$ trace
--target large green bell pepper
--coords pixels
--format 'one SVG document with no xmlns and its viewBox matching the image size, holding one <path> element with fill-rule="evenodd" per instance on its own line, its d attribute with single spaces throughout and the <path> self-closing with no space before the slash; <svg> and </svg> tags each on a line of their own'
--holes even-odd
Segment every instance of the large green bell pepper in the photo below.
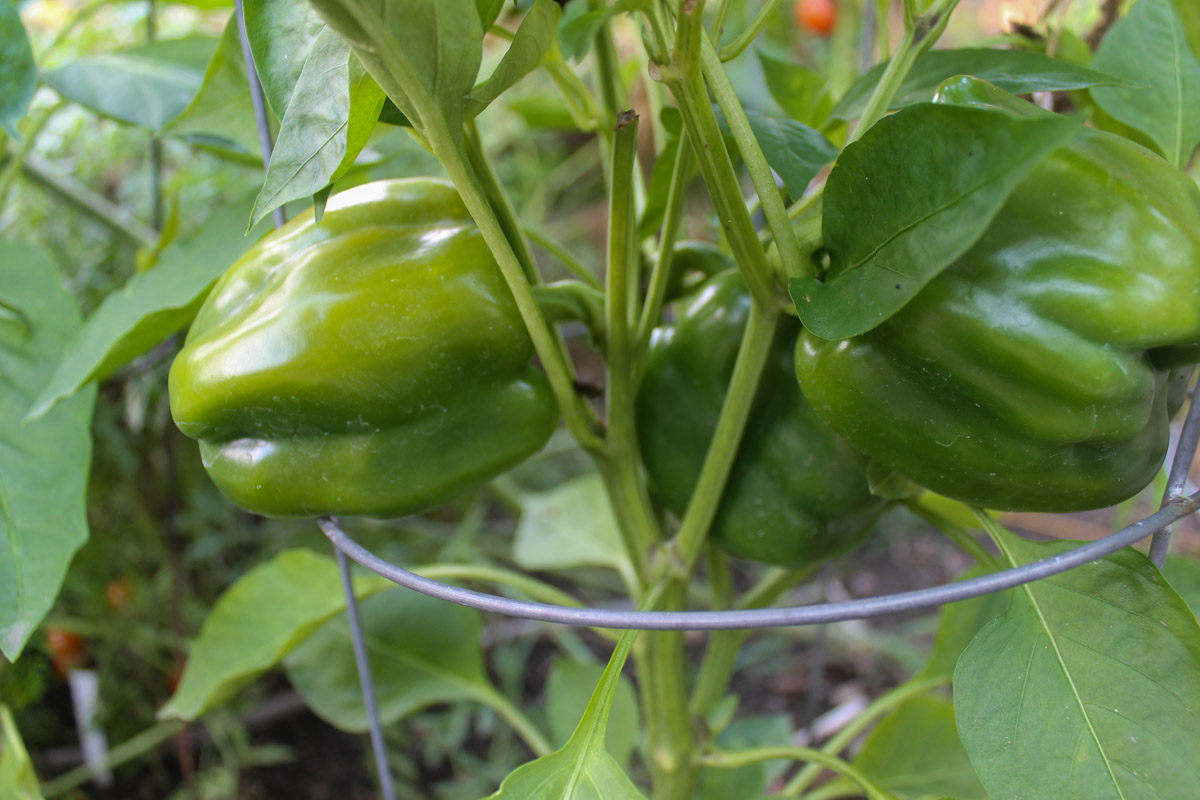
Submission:
<svg viewBox="0 0 1200 800">
<path fill-rule="evenodd" d="M 976 244 L 885 323 L 860 337 L 827 342 L 806 331 L 797 342 L 796 370 L 805 394 L 830 425 L 870 457 L 934 491 L 974 504 L 1000 509 L 1068 511 L 1105 507 L 1134 495 L 1152 479 L 1165 461 L 1170 420 L 1184 399 L 1185 366 L 1200 360 L 1200 193 L 1192 180 L 1151 152 L 1112 134 L 1085 129 L 1038 164 L 1020 183 Z M 976 80 L 960 79 L 944 87 L 940 101 L 992 106 L 1022 103 Z"/>
<path fill-rule="evenodd" d="M 502 275 L 452 186 L 439 180 L 415 179 L 370 183 L 331 197 L 319 225 L 309 212 L 264 238 L 237 261 L 217 283 L 198 314 L 169 378 L 172 415 L 182 432 L 199 440 L 204 463 L 214 481 L 236 505 L 263 515 L 282 517 L 339 514 L 398 516 L 427 509 L 506 470 L 543 446 L 554 426 L 557 413 L 544 376 L 530 364 L 532 346 Z"/>
<path fill-rule="evenodd" d="M 846 552 L 861 542 L 885 506 L 885 501 L 870 494 L 866 477 L 866 460 L 829 429 L 808 404 L 794 378 L 792 353 L 799 325 L 789 317 L 782 324 L 760 382 L 747 426 L 709 536 L 732 555 L 792 568 L 810 565 Z M 675 324 L 655 330 L 638 396 L 637 421 L 643 460 L 654 491 L 668 509 L 681 516 L 691 497 L 722 407 L 749 312 L 750 299 L 740 274 L 733 268 L 714 276 L 677 304 Z"/>
</svg>

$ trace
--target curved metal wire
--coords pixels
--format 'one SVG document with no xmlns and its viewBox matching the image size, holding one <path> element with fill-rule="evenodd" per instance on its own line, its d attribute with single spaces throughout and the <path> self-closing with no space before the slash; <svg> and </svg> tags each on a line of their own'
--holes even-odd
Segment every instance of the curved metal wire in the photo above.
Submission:
<svg viewBox="0 0 1200 800">
<path fill-rule="evenodd" d="M 864 599 L 796 607 L 719 611 L 646 611 L 581 608 L 515 600 L 468 589 L 426 578 L 382 559 L 352 540 L 331 517 L 318 520 L 319 526 L 332 543 L 354 561 L 390 581 L 433 597 L 489 612 L 548 622 L 592 627 L 653 630 L 717 630 L 809 625 L 872 617 L 932 607 L 1006 589 L 1056 574 L 1108 555 L 1137 542 L 1169 524 L 1200 509 L 1200 492 L 1171 502 L 1156 513 L 1113 534 L 1054 557 L 953 584 Z"/>
</svg>

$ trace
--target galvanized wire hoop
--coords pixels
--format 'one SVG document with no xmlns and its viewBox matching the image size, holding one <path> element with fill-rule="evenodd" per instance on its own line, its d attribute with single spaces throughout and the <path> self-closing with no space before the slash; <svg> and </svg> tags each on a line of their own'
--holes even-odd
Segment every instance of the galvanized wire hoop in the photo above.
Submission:
<svg viewBox="0 0 1200 800">
<path fill-rule="evenodd" d="M 1165 562 L 1173 522 L 1200 510 L 1200 492 L 1184 495 L 1188 475 L 1200 442 L 1200 402 L 1193 391 L 1192 402 L 1175 447 L 1162 506 L 1157 512 L 1116 532 L 1053 557 L 952 584 L 854 600 L 800 606 L 718 611 L 645 611 L 568 606 L 518 600 L 477 591 L 427 578 L 375 555 L 348 536 L 335 518 L 321 518 L 317 523 L 334 547 L 347 604 L 347 612 L 380 784 L 384 800 L 394 800 L 395 796 L 386 764 L 382 730 L 375 703 L 373 681 L 349 565 L 351 560 L 396 584 L 442 600 L 483 611 L 551 623 L 604 628 L 651 630 L 720 630 L 812 625 L 875 617 L 900 612 L 930 608 L 1012 588 L 1081 566 L 1153 536 L 1149 556 L 1161 568 Z M 235 0 L 235 9 L 254 110 L 263 149 L 264 165 L 269 164 L 272 143 L 266 105 L 247 36 L 242 0 Z M 282 208 L 273 214 L 276 228 L 284 223 Z"/>
</svg>

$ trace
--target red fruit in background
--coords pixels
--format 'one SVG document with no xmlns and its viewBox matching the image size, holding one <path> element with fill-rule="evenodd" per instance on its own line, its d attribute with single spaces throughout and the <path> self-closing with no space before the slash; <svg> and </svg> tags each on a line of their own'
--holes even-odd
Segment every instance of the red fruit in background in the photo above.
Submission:
<svg viewBox="0 0 1200 800">
<path fill-rule="evenodd" d="M 51 657 L 55 672 L 61 677 L 65 677 L 68 671 L 82 664 L 83 658 L 84 640 L 79 634 L 52 625 L 45 628 L 45 643 Z"/>
<path fill-rule="evenodd" d="M 134 590 L 132 582 L 127 578 L 118 578 L 108 583 L 105 589 L 105 597 L 109 606 L 113 611 L 120 612 L 125 610 L 131 600 Z"/>
<path fill-rule="evenodd" d="M 797 0 L 794 7 L 794 14 L 797 25 L 819 35 L 826 36 L 831 33 L 836 23 L 837 11 L 835 0 Z"/>
</svg>

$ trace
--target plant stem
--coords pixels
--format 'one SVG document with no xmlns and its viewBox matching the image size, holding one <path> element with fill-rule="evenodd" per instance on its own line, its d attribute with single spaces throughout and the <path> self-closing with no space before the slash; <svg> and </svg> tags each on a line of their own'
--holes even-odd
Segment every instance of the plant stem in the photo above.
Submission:
<svg viewBox="0 0 1200 800">
<path fill-rule="evenodd" d="M 816 749 L 794 746 L 780 746 L 758 748 L 732 753 L 716 752 L 706 755 L 701 761 L 705 766 L 727 768 L 735 768 L 782 758 L 816 763 L 852 780 L 862 788 L 869 800 L 889 800 L 889 796 L 877 785 L 851 764 L 837 757 Z"/>
<path fill-rule="evenodd" d="M 510 203 L 483 150 L 476 123 L 473 119 L 465 127 L 465 137 L 466 151 L 471 168 L 479 179 L 484 193 L 495 212 L 507 239 L 521 264 L 527 281 L 532 285 L 538 285 L 541 281 L 522 228 Z"/>
<path fill-rule="evenodd" d="M 836 754 L 848 747 L 861 733 L 878 719 L 910 698 L 950 683 L 950 675 L 941 675 L 933 678 L 905 683 L 880 696 L 858 715 L 845 727 L 832 737 L 820 750 L 827 754 Z M 785 786 L 779 795 L 790 797 L 798 796 L 821 774 L 823 764 L 810 764 L 804 768 Z"/>
<path fill-rule="evenodd" d="M 813 271 L 810 264 L 802 260 L 801 251 L 792 230 L 783 198 L 776 184 L 774 175 L 751 128 L 746 114 L 711 42 L 704 36 L 701 46 L 703 73 L 727 122 L 747 168 L 787 274 L 812 275 Z"/>
<path fill-rule="evenodd" d="M 485 687 L 481 686 L 475 694 L 477 700 L 493 710 L 511 727 L 538 757 L 547 755 L 555 749 L 542 733 L 523 712 L 502 693 L 489 685 Z"/>
<path fill-rule="evenodd" d="M 647 680 L 649 691 L 642 696 L 650 704 L 646 710 L 650 766 L 653 778 L 653 800 L 693 800 L 696 792 L 698 773 L 694 763 L 696 752 L 695 736 L 688 708 L 686 685 L 687 666 L 682 632 L 652 632 L 646 636 L 646 662 L 650 671 Z M 682 610 L 686 596 L 686 582 L 671 581 L 659 606 L 666 610 Z"/>
<path fill-rule="evenodd" d="M 750 46 L 766 24 L 778 5 L 780 0 L 766 0 L 751 24 L 730 44 L 721 48 L 719 62 L 725 62 L 735 59 L 740 55 Z M 719 34 L 720 30 L 714 26 L 714 33 Z"/>
<path fill-rule="evenodd" d="M 99 764 L 85 764 L 75 768 L 44 783 L 40 788 L 42 796 L 47 798 L 62 794 L 91 780 L 98 770 L 112 769 L 142 756 L 177 734 L 188 724 L 175 720 L 167 720 L 154 725 L 109 750 Z"/>
<path fill-rule="evenodd" d="M 918 500 L 911 501 L 906 504 L 910 510 L 944 534 L 962 549 L 976 560 L 979 565 L 992 572 L 998 571 L 1000 568 L 996 561 L 968 531 L 922 503 Z"/>
<path fill-rule="evenodd" d="M 664 215 L 657 260 L 652 270 L 650 282 L 637 329 L 636 340 L 636 352 L 640 354 L 644 352 L 649 343 L 653 329 L 658 324 L 671 276 L 674 251 L 680 224 L 683 216 L 686 185 L 691 174 L 692 153 L 689 140 L 683 136 L 678 144 Z"/>
<path fill-rule="evenodd" d="M 906 0 L 906 32 L 895 53 L 889 61 L 856 126 L 848 137 L 847 145 L 859 139 L 877 121 L 886 113 L 896 95 L 917 58 L 935 43 L 947 26 L 951 13 L 960 0 L 935 0 L 924 14 L 916 15 Z"/>
<path fill-rule="evenodd" d="M 122 237 L 137 247 L 150 249 L 157 243 L 157 232 L 139 220 L 126 210 L 116 205 L 73 178 L 60 173 L 34 153 L 28 152 L 21 162 L 21 169 L 24 176 Z"/>
<path fill-rule="evenodd" d="M 602 285 L 598 277 L 589 265 L 577 257 L 565 247 L 551 238 L 545 231 L 529 223 L 523 223 L 523 229 L 526 236 L 535 244 L 545 250 L 559 260 L 569 271 L 594 288 L 601 289 Z"/>
</svg>

